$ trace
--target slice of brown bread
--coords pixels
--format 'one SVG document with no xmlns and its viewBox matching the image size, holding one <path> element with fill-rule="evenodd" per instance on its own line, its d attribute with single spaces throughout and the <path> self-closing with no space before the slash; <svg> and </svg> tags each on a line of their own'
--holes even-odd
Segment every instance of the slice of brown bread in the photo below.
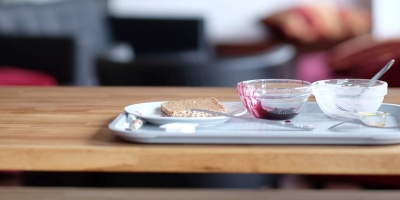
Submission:
<svg viewBox="0 0 400 200">
<path fill-rule="evenodd" d="M 198 97 L 200 98 L 187 99 L 171 101 L 166 102 L 161 105 L 161 109 L 163 113 L 167 116 L 172 117 L 211 117 L 216 115 L 193 111 L 190 111 L 190 109 L 204 109 L 218 112 L 222 112 L 226 113 L 226 109 L 225 108 L 216 98 L 212 97 Z"/>
</svg>

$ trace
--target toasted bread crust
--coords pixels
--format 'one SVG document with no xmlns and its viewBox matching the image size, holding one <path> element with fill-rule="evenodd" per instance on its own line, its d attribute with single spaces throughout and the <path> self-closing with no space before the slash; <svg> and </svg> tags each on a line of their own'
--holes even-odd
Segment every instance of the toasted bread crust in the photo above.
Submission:
<svg viewBox="0 0 400 200">
<path fill-rule="evenodd" d="M 167 116 L 172 117 L 211 117 L 216 115 L 193 111 L 190 111 L 190 109 L 204 109 L 213 111 L 226 113 L 226 109 L 225 108 L 216 98 L 212 97 L 201 97 L 199 98 L 187 99 L 171 101 L 166 102 L 161 105 L 161 109 L 163 113 Z"/>
</svg>

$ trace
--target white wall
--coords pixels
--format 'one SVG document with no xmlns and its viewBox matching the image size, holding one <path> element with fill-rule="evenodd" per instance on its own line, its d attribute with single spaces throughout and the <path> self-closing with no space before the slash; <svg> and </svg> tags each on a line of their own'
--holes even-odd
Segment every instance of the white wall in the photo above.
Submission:
<svg viewBox="0 0 400 200">
<path fill-rule="evenodd" d="M 109 6 L 111 14 L 117 16 L 160 16 L 164 17 L 172 16 L 176 17 L 183 16 L 202 16 L 206 21 L 206 25 L 207 35 L 210 41 L 242 41 L 246 42 L 254 40 L 255 41 L 259 40 L 265 36 L 262 26 L 258 22 L 262 17 L 295 4 L 306 3 L 330 3 L 338 1 L 326 0 L 110 0 Z"/>
<path fill-rule="evenodd" d="M 381 40 L 385 39 L 396 38 L 400 37 L 400 26 L 399 22 L 400 16 L 400 1 L 388 0 L 373 0 L 372 8 L 373 14 L 373 36 L 377 39 L 381 39 Z"/>
</svg>

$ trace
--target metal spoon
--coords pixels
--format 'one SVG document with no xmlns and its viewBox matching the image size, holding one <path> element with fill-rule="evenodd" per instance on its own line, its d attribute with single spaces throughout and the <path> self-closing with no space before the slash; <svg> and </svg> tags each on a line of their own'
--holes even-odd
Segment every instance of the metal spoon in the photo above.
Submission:
<svg viewBox="0 0 400 200">
<path fill-rule="evenodd" d="M 378 73 L 374 75 L 371 79 L 361 91 L 358 96 L 361 96 L 365 91 L 367 89 L 372 85 L 384 74 L 389 70 L 394 63 L 396 61 L 393 59 L 389 61 Z"/>
<path fill-rule="evenodd" d="M 373 128 L 386 129 L 399 129 L 400 127 L 400 125 L 392 126 L 385 126 L 371 125 L 366 123 L 360 119 L 349 119 L 351 120 L 343 121 L 332 126 L 327 129 L 331 131 L 334 128 L 340 125 L 345 123 L 349 123 L 361 125 L 367 127 Z"/>
<path fill-rule="evenodd" d="M 372 85 L 384 74 L 389 70 L 396 60 L 392 59 L 378 72 L 368 81 L 365 87 L 361 90 L 359 94 L 354 96 L 355 97 L 359 97 Z M 337 105 L 335 105 L 338 110 L 340 110 L 348 112 L 358 112 L 355 110 L 351 111 L 341 108 Z"/>
<path fill-rule="evenodd" d="M 297 124 L 289 122 L 283 121 L 275 121 L 262 119 L 256 118 L 251 118 L 238 116 L 230 114 L 212 111 L 208 110 L 200 109 L 190 109 L 193 111 L 202 112 L 212 114 L 218 116 L 223 116 L 240 119 L 246 121 L 260 123 L 272 125 L 277 126 L 285 127 L 290 128 L 303 130 L 307 131 L 311 131 L 315 128 L 311 125 L 301 124 Z"/>
<path fill-rule="evenodd" d="M 389 70 L 396 60 L 392 59 L 376 74 L 371 78 L 371 79 L 361 91 L 358 95 L 354 96 L 357 97 L 361 96 L 371 85 L 372 85 L 384 74 Z M 357 123 L 366 126 L 364 122 L 361 122 L 363 121 L 357 118 L 359 117 L 355 117 L 355 119 L 352 119 L 348 121 L 344 121 L 332 126 L 328 128 L 330 130 L 339 125 L 347 122 L 352 123 Z M 335 105 L 337 109 L 343 111 L 348 113 L 346 114 L 355 114 L 358 112 L 355 110 L 352 111 L 344 109 L 337 105 Z M 370 125 L 369 127 L 371 127 Z"/>
</svg>

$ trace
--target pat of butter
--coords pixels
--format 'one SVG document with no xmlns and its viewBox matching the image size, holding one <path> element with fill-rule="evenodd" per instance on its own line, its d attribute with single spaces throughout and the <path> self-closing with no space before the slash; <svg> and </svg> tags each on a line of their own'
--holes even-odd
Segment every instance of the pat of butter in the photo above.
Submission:
<svg viewBox="0 0 400 200">
<path fill-rule="evenodd" d="M 199 125 L 196 123 L 168 123 L 170 124 L 165 124 L 160 126 L 160 128 L 164 128 L 166 132 L 170 132 L 189 133 L 194 133 L 196 128 Z"/>
</svg>

